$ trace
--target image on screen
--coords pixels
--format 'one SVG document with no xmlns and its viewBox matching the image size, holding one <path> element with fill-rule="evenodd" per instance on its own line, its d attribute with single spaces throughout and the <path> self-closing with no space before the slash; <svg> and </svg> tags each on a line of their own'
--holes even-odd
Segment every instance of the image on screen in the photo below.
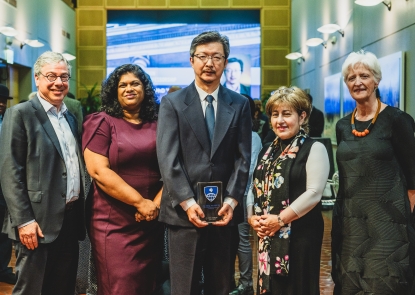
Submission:
<svg viewBox="0 0 415 295">
<path fill-rule="evenodd" d="M 230 45 L 230 51 L 229 62 L 221 79 L 221 84 L 228 88 L 238 92 L 247 94 L 254 98 L 260 98 L 260 23 L 212 24 L 166 23 L 143 24 L 135 23 L 121 24 L 117 23 L 107 23 L 107 76 L 117 67 L 127 63 L 134 63 L 140 65 L 150 76 L 156 89 L 158 101 L 165 95 L 171 86 L 187 87 L 194 79 L 194 73 L 190 63 L 189 49 L 192 39 L 199 34 L 206 31 L 217 31 L 229 37 Z"/>
</svg>

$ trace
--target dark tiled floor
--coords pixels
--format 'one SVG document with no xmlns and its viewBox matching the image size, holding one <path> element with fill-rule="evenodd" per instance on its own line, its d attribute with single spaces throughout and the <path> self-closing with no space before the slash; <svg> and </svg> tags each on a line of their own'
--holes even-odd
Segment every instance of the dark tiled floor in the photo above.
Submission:
<svg viewBox="0 0 415 295">
<path fill-rule="evenodd" d="M 331 254 L 330 250 L 331 244 L 331 240 L 330 235 L 332 223 L 331 220 L 332 211 L 324 211 L 323 214 L 325 228 L 324 233 L 322 251 L 321 259 L 320 280 L 320 295 L 332 295 L 334 285 L 330 275 L 331 269 Z M 10 295 L 12 291 L 13 286 L 5 283 L 0 283 L 0 295 Z M 257 268 L 256 257 L 254 257 L 254 268 L 253 272 L 254 276 L 254 286 L 257 278 Z M 254 242 L 254 238 L 252 235 L 251 243 L 254 249 L 255 254 L 256 247 Z M 11 262 L 11 266 L 15 266 L 15 259 L 13 254 L 13 257 Z M 240 278 L 239 277 L 239 273 L 236 273 L 236 279 Z"/>
</svg>

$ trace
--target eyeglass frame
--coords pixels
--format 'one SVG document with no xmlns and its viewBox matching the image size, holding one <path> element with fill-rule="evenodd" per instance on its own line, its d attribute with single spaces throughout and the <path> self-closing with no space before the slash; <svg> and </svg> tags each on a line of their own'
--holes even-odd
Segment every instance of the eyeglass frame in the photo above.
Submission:
<svg viewBox="0 0 415 295">
<path fill-rule="evenodd" d="M 58 79 L 56 78 L 60 78 L 63 83 L 69 82 L 69 81 L 71 77 L 69 74 L 63 74 L 59 76 L 54 74 L 51 74 L 45 75 L 40 72 L 39 74 L 40 74 L 46 78 L 49 82 L 54 82 Z M 56 77 L 55 79 L 51 81 L 49 77 L 51 76 L 55 76 Z M 67 80 L 66 78 L 62 78 L 62 76 L 65 76 L 66 75 L 68 76 Z"/>
<path fill-rule="evenodd" d="M 226 57 L 222 55 L 219 54 L 215 55 L 204 55 L 200 56 L 197 54 L 193 54 L 193 58 L 195 55 L 202 63 L 206 64 L 209 60 L 210 59 L 213 63 L 218 64 L 223 60 L 221 59 L 226 59 Z M 202 57 L 205 57 L 206 59 L 206 61 L 203 61 Z M 220 60 L 216 60 L 213 58 L 219 58 L 220 56 Z"/>
</svg>

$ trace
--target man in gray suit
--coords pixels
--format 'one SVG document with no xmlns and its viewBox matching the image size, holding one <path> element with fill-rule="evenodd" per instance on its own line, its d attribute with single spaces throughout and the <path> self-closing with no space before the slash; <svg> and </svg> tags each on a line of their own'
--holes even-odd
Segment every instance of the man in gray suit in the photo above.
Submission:
<svg viewBox="0 0 415 295">
<path fill-rule="evenodd" d="M 246 187 L 250 162 L 251 140 L 251 123 L 249 102 L 245 97 L 220 85 L 220 79 L 226 65 L 230 51 L 228 38 L 216 32 L 204 32 L 193 39 L 190 49 L 190 62 L 195 72 L 195 81 L 187 87 L 167 95 L 162 99 L 159 116 L 157 142 L 157 154 L 164 185 L 159 220 L 168 224 L 170 264 L 171 295 L 200 295 L 199 281 L 202 266 L 205 280 L 204 295 L 229 295 L 229 268 L 231 227 L 242 221 L 243 215 L 240 204 Z M 205 215 L 197 202 L 200 197 L 197 192 L 197 182 L 221 181 L 223 185 L 224 204 L 218 213 L 223 219 L 210 224 L 202 220 Z"/>
<path fill-rule="evenodd" d="M 78 240 L 85 237 L 83 217 L 84 181 L 84 166 L 78 136 L 76 121 L 73 115 L 68 112 L 63 100 L 69 89 L 70 64 L 60 53 L 45 52 L 37 60 L 34 66 L 34 77 L 38 91 L 36 97 L 29 101 L 17 105 L 7 110 L 3 122 L 0 140 L 0 179 L 9 214 L 5 221 L 8 236 L 15 241 L 17 257 L 16 264 L 17 281 L 12 294 L 36 295 L 73 295 L 78 261 Z"/>
</svg>

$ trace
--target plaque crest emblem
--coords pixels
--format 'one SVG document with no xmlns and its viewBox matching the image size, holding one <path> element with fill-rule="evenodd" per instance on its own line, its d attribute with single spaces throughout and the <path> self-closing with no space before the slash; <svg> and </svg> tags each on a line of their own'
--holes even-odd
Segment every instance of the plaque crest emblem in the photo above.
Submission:
<svg viewBox="0 0 415 295">
<path fill-rule="evenodd" d="M 204 193 L 206 198 L 211 202 L 217 197 L 218 193 L 218 186 L 208 186 L 204 187 Z"/>
</svg>

